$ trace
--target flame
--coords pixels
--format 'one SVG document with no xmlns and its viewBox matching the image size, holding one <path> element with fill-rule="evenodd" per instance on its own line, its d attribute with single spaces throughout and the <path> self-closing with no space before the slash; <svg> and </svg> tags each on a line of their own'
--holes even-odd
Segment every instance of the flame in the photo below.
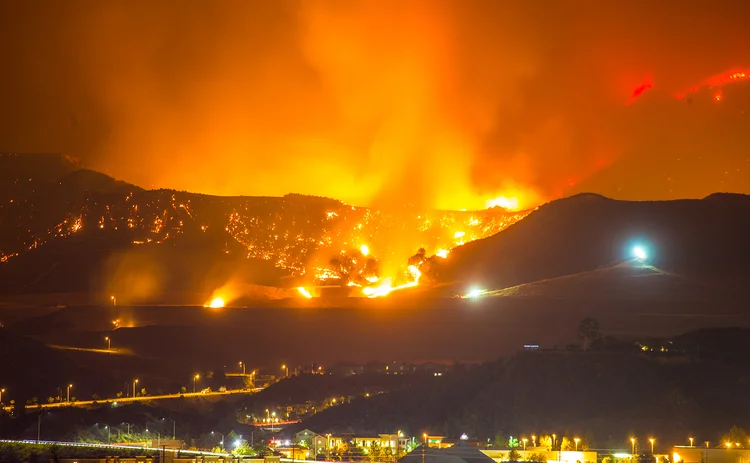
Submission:
<svg viewBox="0 0 750 463">
<path fill-rule="evenodd" d="M 302 287 L 298 287 L 297 290 L 303 297 L 310 299 L 313 297 L 306 288 Z"/>
<path fill-rule="evenodd" d="M 496 198 L 491 199 L 486 202 L 486 208 L 499 207 L 512 211 L 515 211 L 519 209 L 519 201 L 517 197 L 510 197 L 500 196 Z"/>
<path fill-rule="evenodd" d="M 215 308 L 222 308 L 225 306 L 225 302 L 223 298 L 221 297 L 215 297 L 204 307 Z"/>
<path fill-rule="evenodd" d="M 448 250 L 443 249 L 439 249 L 436 253 L 435 255 L 442 258 L 447 258 L 448 255 L 450 251 Z"/>
<path fill-rule="evenodd" d="M 413 281 L 397 286 L 392 286 L 392 279 L 389 277 L 384 279 L 381 284 L 376 287 L 369 287 L 363 288 L 362 293 L 369 298 L 384 297 L 394 291 L 410 288 L 417 286 L 422 273 L 415 265 L 409 265 L 407 270 Z"/>
<path fill-rule="evenodd" d="M 370 252 L 369 247 L 365 244 L 364 244 L 360 246 L 360 251 L 363 256 L 368 256 Z"/>
</svg>

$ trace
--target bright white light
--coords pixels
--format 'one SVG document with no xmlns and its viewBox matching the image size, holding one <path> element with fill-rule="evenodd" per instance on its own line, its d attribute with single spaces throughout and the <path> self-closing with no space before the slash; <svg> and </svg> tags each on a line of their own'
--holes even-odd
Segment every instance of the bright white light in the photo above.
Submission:
<svg viewBox="0 0 750 463">
<path fill-rule="evenodd" d="M 234 447 L 237 448 L 242 444 L 242 441 L 240 439 L 236 439 L 234 443 Z"/>
<path fill-rule="evenodd" d="M 468 438 L 467 434 L 463 433 L 460 437 L 460 440 L 468 440 Z"/>
<path fill-rule="evenodd" d="M 463 297 L 468 298 L 476 298 L 482 295 L 485 291 L 484 289 L 474 288 L 473 288 Z"/>
<path fill-rule="evenodd" d="M 635 258 L 642 261 L 647 259 L 647 254 L 645 249 L 641 246 L 635 246 L 633 249 L 633 254 Z"/>
</svg>

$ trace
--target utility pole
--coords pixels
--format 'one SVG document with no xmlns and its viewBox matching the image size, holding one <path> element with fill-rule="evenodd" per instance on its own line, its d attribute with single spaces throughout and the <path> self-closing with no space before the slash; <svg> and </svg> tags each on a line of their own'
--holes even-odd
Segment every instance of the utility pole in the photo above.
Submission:
<svg viewBox="0 0 750 463">
<path fill-rule="evenodd" d="M 37 444 L 41 443 L 40 442 L 41 428 L 41 419 L 44 414 L 44 412 L 41 412 L 38 417 L 38 427 L 37 432 L 38 430 L 37 437 Z"/>
</svg>

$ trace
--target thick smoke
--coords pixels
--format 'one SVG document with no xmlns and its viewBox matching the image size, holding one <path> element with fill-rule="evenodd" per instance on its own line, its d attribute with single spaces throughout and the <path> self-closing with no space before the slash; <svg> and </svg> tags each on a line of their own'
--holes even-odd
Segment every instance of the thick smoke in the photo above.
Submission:
<svg viewBox="0 0 750 463">
<path fill-rule="evenodd" d="M 693 196 L 715 189 L 750 191 L 747 174 L 732 183 L 712 177 L 693 188 L 687 186 L 707 172 L 730 171 L 739 159 L 731 140 L 722 155 L 679 171 L 685 186 L 676 190 L 659 176 L 647 190 L 637 186 L 644 164 L 667 172 L 676 156 L 663 156 L 690 147 L 691 126 L 662 118 L 680 114 L 671 95 L 710 75 L 748 64 L 750 17 L 743 2 L 575 2 L 470 0 L 220 1 L 6 1 L 0 8 L 0 57 L 4 61 L 0 149 L 19 151 L 62 151 L 81 158 L 86 165 L 145 187 L 166 187 L 218 194 L 278 195 L 294 192 L 334 197 L 360 205 L 409 203 L 446 208 L 477 208 L 495 196 L 518 196 L 522 207 L 587 188 L 623 198 Z M 629 98 L 645 80 L 654 85 L 630 105 Z"/>
</svg>

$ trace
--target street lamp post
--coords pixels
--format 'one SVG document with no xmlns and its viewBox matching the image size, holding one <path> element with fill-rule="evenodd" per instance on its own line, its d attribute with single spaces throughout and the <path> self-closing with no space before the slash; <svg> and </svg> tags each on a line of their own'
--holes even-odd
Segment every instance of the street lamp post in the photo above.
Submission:
<svg viewBox="0 0 750 463">
<path fill-rule="evenodd" d="M 242 371 L 243 377 L 246 373 L 246 366 L 244 362 L 240 361 L 239 364 L 239 365 L 242 369 Z"/>
<path fill-rule="evenodd" d="M 224 435 L 222 433 L 218 432 L 216 432 L 212 431 L 211 434 L 219 434 L 221 437 L 221 441 L 219 442 L 223 449 L 224 439 Z"/>
<path fill-rule="evenodd" d="M 130 430 L 132 425 L 130 423 L 124 422 L 121 424 L 125 424 L 127 427 L 127 432 L 128 436 L 130 434 Z"/>
<path fill-rule="evenodd" d="M 522 440 L 524 451 L 526 451 L 526 448 L 528 439 L 524 438 L 522 438 Z"/>
<path fill-rule="evenodd" d="M 70 400 L 70 390 L 73 386 L 72 384 L 68 384 L 67 389 L 67 401 L 69 404 Z"/>
<path fill-rule="evenodd" d="M 286 371 L 285 372 L 285 378 L 288 378 L 288 369 L 287 364 L 286 366 L 285 364 L 281 366 L 282 370 Z"/>
<path fill-rule="evenodd" d="M 107 336 L 104 338 L 106 342 L 107 341 L 108 346 L 107 350 L 110 351 L 111 351 L 111 338 L 108 336 Z"/>
<path fill-rule="evenodd" d="M 654 454 L 654 450 L 655 438 L 649 438 L 649 441 L 651 445 L 651 453 Z"/>
<path fill-rule="evenodd" d="M 578 445 L 580 441 L 580 439 L 576 437 L 575 439 L 574 437 L 575 447 L 575 451 L 578 451 Z"/>
<path fill-rule="evenodd" d="M 107 429 L 108 434 L 108 438 L 107 442 L 108 446 L 110 444 L 111 436 L 111 430 L 109 426 L 107 425 L 106 424 L 105 429 Z"/>
<path fill-rule="evenodd" d="M 134 379 L 133 384 L 133 398 L 135 398 L 137 394 L 136 391 L 136 385 L 137 385 L 139 381 L 138 379 Z"/>
<path fill-rule="evenodd" d="M 5 391 L 7 389 L 3 388 L 1 389 L 0 390 L 0 405 L 2 402 L 2 395 Z"/>
<path fill-rule="evenodd" d="M 691 447 L 695 446 L 693 444 L 694 439 L 693 437 L 689 437 L 690 447 Z"/>
<path fill-rule="evenodd" d="M 556 448 L 556 434 L 553 433 L 552 436 L 552 449 Z"/>
<path fill-rule="evenodd" d="M 116 298 L 113 294 L 110 299 L 111 299 L 113 307 L 114 306 L 116 306 Z"/>
<path fill-rule="evenodd" d="M 176 436 L 176 420 L 170 418 L 169 420 L 173 422 L 173 429 L 172 440 L 174 440 L 176 439 L 175 434 Z M 162 420 L 165 420 L 165 418 L 162 418 Z"/>
<path fill-rule="evenodd" d="M 193 378 L 193 393 L 196 393 L 196 381 L 200 378 L 199 374 L 195 374 Z"/>
<path fill-rule="evenodd" d="M 631 444 L 631 455 L 634 455 L 635 453 L 635 446 L 636 440 L 635 438 L 631 438 L 630 440 Z"/>
</svg>

